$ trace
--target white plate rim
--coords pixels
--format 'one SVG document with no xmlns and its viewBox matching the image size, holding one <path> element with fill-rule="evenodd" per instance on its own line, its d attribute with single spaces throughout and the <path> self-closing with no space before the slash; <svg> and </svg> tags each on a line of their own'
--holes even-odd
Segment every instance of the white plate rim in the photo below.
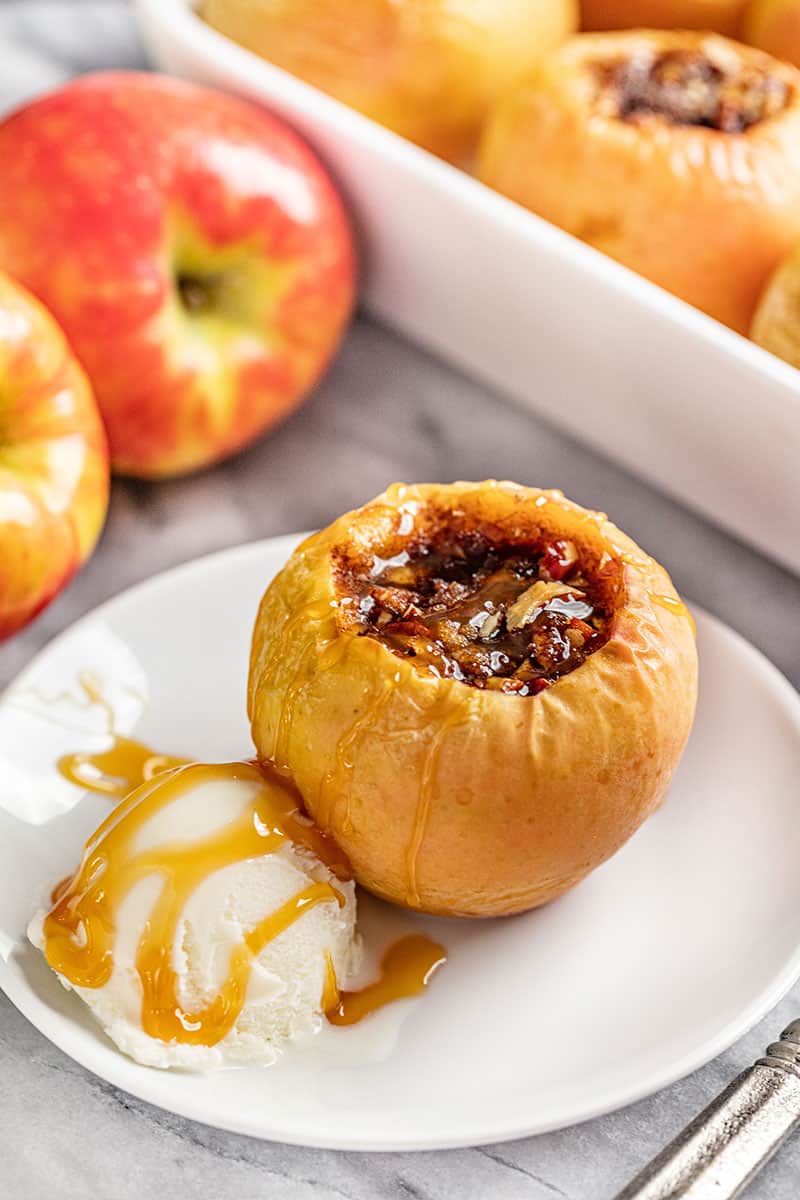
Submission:
<svg viewBox="0 0 800 1200">
<path fill-rule="evenodd" d="M 339 1134 L 333 1140 L 299 1131 L 295 1126 L 272 1122 L 269 1134 L 244 1112 L 218 1121 L 190 1103 L 165 1103 L 125 1076 L 128 1062 L 121 1054 L 105 1055 L 89 1043 L 89 1051 L 78 1060 L 61 1035 L 59 1021 L 54 1032 L 40 1022 L 40 1015 L 49 1011 L 47 1004 L 21 985 L 0 957 L 0 989 L 23 1015 L 54 1045 L 98 1078 L 155 1107 L 208 1126 L 269 1141 L 320 1149 L 371 1152 L 428 1151 L 498 1144 L 577 1125 L 632 1104 L 659 1091 L 699 1069 L 743 1037 L 782 1000 L 800 976 L 800 927 L 796 948 L 781 968 L 744 1010 L 690 1053 L 642 1079 L 636 1087 L 626 1084 L 610 1087 L 582 1106 L 571 1104 L 565 1113 L 554 1109 L 547 1119 L 494 1126 L 482 1119 L 478 1128 L 464 1128 L 428 1136 L 364 1138 Z M 306 534 L 282 534 L 248 542 L 185 561 L 126 589 L 92 609 L 50 640 L 9 684 L 9 689 L 21 683 L 60 642 L 98 618 L 113 619 L 114 610 L 201 568 L 286 548 L 287 554 Z M 752 664 L 800 734 L 800 697 L 790 682 L 768 658 L 742 636 L 694 602 L 690 608 L 717 633 L 732 641 Z M 1 704 L 8 687 L 0 695 Z"/>
</svg>

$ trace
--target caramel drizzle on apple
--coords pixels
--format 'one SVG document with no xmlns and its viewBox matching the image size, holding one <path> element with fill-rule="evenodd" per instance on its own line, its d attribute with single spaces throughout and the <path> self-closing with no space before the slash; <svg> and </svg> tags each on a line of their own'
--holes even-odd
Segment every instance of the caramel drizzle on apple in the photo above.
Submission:
<svg viewBox="0 0 800 1200">
<path fill-rule="evenodd" d="M 303 651 L 297 670 L 286 689 L 280 713 L 275 742 L 275 764 L 282 770 L 287 771 L 288 750 L 295 709 L 301 693 L 311 677 L 312 672 L 308 668 L 314 646 L 310 644 Z"/>
<path fill-rule="evenodd" d="M 335 659 L 347 649 L 336 640 L 333 613 L 335 601 L 325 600 L 314 600 L 301 605 L 284 623 L 280 637 L 276 639 L 275 647 L 261 669 L 262 680 L 273 677 L 280 666 L 282 653 L 291 633 L 296 626 L 311 622 L 320 623 L 329 618 L 331 629 L 323 644 L 323 648 L 316 661 L 312 661 L 313 645 L 309 644 L 305 649 L 294 669 L 281 703 L 272 758 L 276 769 L 288 775 L 287 757 L 294 713 L 302 692 L 315 673 L 335 664 L 323 660 L 326 651 L 332 651 Z"/>
<path fill-rule="evenodd" d="M 419 792 L 406 858 L 407 882 L 406 902 L 411 907 L 419 908 L 418 860 L 424 842 L 432 804 L 440 755 L 451 728 L 469 721 L 471 696 L 463 696 L 455 690 L 455 680 L 437 681 L 437 695 L 428 711 L 428 722 L 431 729 L 430 742 L 420 775 Z M 353 831 L 350 812 L 355 762 L 348 759 L 348 753 L 367 729 L 376 721 L 396 689 L 396 675 L 385 679 L 379 692 L 350 725 L 337 742 L 334 766 L 320 781 L 316 812 L 322 826 L 329 829 L 334 806 L 341 802 L 344 806 L 341 828 L 345 834 Z M 307 666 L 308 658 L 305 654 L 286 692 L 279 720 L 275 746 L 276 761 L 280 769 L 285 760 L 293 711 L 299 697 L 310 676 Z M 326 658 L 333 653 L 337 659 L 345 654 L 352 638 L 344 635 L 324 647 L 317 664 L 317 670 L 329 669 L 332 664 Z"/>
<path fill-rule="evenodd" d="M 420 897 L 418 873 L 418 863 L 428 826 L 433 800 L 440 757 L 448 736 L 452 729 L 468 721 L 471 713 L 471 695 L 462 696 L 455 690 L 458 685 L 454 680 L 439 680 L 437 684 L 437 694 L 427 713 L 428 724 L 431 730 L 430 740 L 420 775 L 417 804 L 415 809 L 411 835 L 406 856 L 407 887 L 406 902 L 412 908 L 420 908 Z"/>
<path fill-rule="evenodd" d="M 694 630 L 696 628 L 694 618 L 685 604 L 675 597 L 667 595 L 650 592 L 649 595 L 652 602 L 657 605 L 671 612 L 675 616 L 688 618 Z"/>
<path fill-rule="evenodd" d="M 318 804 L 318 812 L 324 816 L 324 823 L 329 826 L 333 807 L 339 801 L 343 806 L 342 831 L 347 834 L 352 833 L 354 828 L 351 818 L 351 803 L 355 762 L 347 757 L 352 748 L 377 720 L 389 701 L 395 689 L 394 677 L 388 677 L 384 681 L 379 693 L 364 709 L 337 742 L 334 769 L 326 774 L 320 784 Z"/>
<path fill-rule="evenodd" d="M 648 588 L 648 596 L 652 603 L 668 611 L 674 616 L 684 618 L 689 621 L 692 630 L 696 635 L 696 623 L 692 614 L 684 602 L 677 597 L 659 593 Z M 639 571 L 649 569 L 651 563 L 648 559 L 629 553 L 613 547 L 615 553 L 620 560 L 627 565 Z"/>
</svg>

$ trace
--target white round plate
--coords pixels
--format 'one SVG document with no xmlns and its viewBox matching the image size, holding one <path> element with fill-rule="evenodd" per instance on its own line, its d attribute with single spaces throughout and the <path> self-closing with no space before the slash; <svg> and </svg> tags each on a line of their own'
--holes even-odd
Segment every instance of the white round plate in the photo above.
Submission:
<svg viewBox="0 0 800 1200">
<path fill-rule="evenodd" d="M 76 679 L 83 670 L 99 676 L 121 727 L 162 750 L 215 761 L 250 754 L 244 697 L 250 626 L 262 591 L 297 540 L 282 538 L 231 550 L 173 570 L 118 597 L 74 626 L 48 647 L 9 690 L 0 706 L 0 985 L 24 1014 L 65 1052 L 104 1079 L 156 1105 L 216 1126 L 268 1139 L 344 1149 L 425 1149 L 494 1142 L 565 1126 L 624 1105 L 682 1076 L 723 1050 L 776 1004 L 800 973 L 800 825 L 797 820 L 800 699 L 774 668 L 738 636 L 707 615 L 698 613 L 701 677 L 700 704 L 691 740 L 666 804 L 618 855 L 567 896 L 540 911 L 505 920 L 474 922 L 417 918 L 368 900 L 364 905 L 368 938 L 375 949 L 402 927 L 425 927 L 447 946 L 450 958 L 423 997 L 389 1007 L 352 1030 L 326 1033 L 319 1054 L 289 1053 L 274 1067 L 197 1076 L 142 1068 L 118 1053 L 25 941 L 25 924 L 52 884 L 74 866 L 83 840 L 108 808 L 103 798 L 82 795 L 52 770 L 59 753 L 103 746 L 108 714 L 81 703 Z"/>
</svg>

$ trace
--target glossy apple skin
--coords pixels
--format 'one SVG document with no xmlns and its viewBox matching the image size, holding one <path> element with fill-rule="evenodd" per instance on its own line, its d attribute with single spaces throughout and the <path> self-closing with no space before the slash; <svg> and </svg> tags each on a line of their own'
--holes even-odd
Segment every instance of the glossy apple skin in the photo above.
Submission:
<svg viewBox="0 0 800 1200">
<path fill-rule="evenodd" d="M 0 273 L 0 641 L 11 636 L 34 618 L 65 586 L 92 551 L 102 527 L 108 505 L 109 475 L 107 444 L 100 416 L 88 381 L 55 321 L 30 294 Z"/>
<path fill-rule="evenodd" d="M 800 67 L 800 0 L 751 0 L 745 11 L 742 32 L 743 40 L 795 65 Z"/>
<path fill-rule="evenodd" d="M 28 286 L 58 318 L 90 378 L 108 431 L 114 469 L 139 477 L 163 477 L 194 470 L 235 451 L 294 410 L 317 380 L 338 345 L 353 305 L 355 250 L 339 196 L 316 158 L 291 130 L 253 103 L 149 72 L 111 72 L 85 76 L 12 114 L 0 127 L 3 185 L 0 191 L 0 265 Z"/>
</svg>

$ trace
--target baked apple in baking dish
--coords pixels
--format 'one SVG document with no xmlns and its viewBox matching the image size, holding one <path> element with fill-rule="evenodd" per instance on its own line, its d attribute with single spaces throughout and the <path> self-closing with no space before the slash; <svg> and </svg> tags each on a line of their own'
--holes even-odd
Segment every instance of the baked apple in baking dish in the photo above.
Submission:
<svg viewBox="0 0 800 1200">
<path fill-rule="evenodd" d="M 747 7 L 747 0 L 581 0 L 581 24 L 585 30 L 609 30 L 635 27 L 712 30 L 731 36 L 737 36 L 740 30 L 743 10 Z"/>
<path fill-rule="evenodd" d="M 756 311 L 750 332 L 753 341 L 794 366 L 800 369 L 800 246 L 798 246 L 777 269 L 767 284 Z"/>
<path fill-rule="evenodd" d="M 542 55 L 550 52 L 578 26 L 578 0 L 447 0 L 202 0 L 200 11 L 206 21 L 228 37 L 425 148 L 451 160 L 460 159 L 473 150 L 484 118 L 501 93 Z"/>
<path fill-rule="evenodd" d="M 267 590 L 256 621 L 251 654 L 248 706 L 257 754 L 293 778 L 313 819 L 345 850 L 360 884 L 392 901 L 433 913 L 487 916 L 515 913 L 556 898 L 617 850 L 661 801 L 689 734 L 695 705 L 697 672 L 693 626 L 665 571 L 604 517 L 568 501 L 561 493 L 490 481 L 444 485 L 397 486 L 303 542 Z"/>
<path fill-rule="evenodd" d="M 481 146 L 479 172 L 484 182 L 739 331 L 747 332 L 764 280 L 800 237 L 800 71 L 752 48 L 715 35 L 680 31 L 632 31 L 576 36 L 545 61 L 499 107 L 488 126 Z"/>
</svg>

